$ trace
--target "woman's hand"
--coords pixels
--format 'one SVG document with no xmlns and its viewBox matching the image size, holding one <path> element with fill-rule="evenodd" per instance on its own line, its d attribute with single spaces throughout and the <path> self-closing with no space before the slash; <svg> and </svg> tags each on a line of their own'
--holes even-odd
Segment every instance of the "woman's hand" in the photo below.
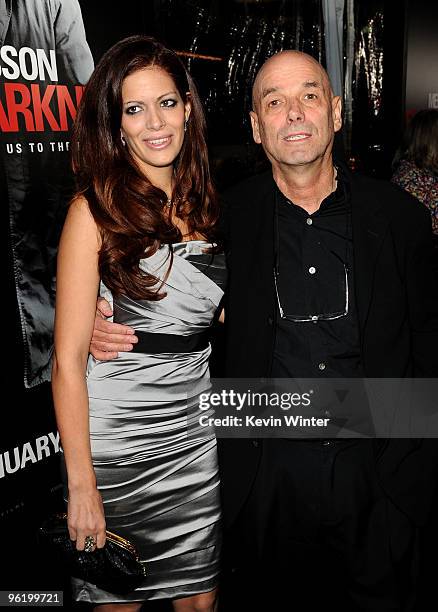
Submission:
<svg viewBox="0 0 438 612">
<path fill-rule="evenodd" d="M 102 500 L 98 489 L 79 489 L 69 492 L 68 511 L 68 527 L 71 540 L 75 541 L 77 550 L 84 550 L 86 542 L 86 537 L 91 536 L 94 540 L 96 548 L 101 548 L 105 545 L 106 535 L 106 525 Z"/>
</svg>

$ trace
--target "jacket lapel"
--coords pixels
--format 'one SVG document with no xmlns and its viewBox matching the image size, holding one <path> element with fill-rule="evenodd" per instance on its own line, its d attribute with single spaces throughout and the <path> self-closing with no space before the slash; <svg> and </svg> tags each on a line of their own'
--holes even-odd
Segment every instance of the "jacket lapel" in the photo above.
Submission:
<svg viewBox="0 0 438 612">
<path fill-rule="evenodd" d="M 377 259 L 389 226 L 389 219 L 384 213 L 384 202 L 377 198 L 378 189 L 368 190 L 368 183 L 350 174 L 352 213 L 353 241 L 354 263 L 355 295 L 360 331 L 363 332 L 368 317 L 373 288 L 374 277 L 377 264 Z"/>
<path fill-rule="evenodd" d="M 239 225 L 246 228 L 245 235 L 241 239 L 248 244 L 244 250 L 252 261 L 250 265 L 256 276 L 257 285 L 265 288 L 267 294 L 273 281 L 274 255 L 274 227 L 275 193 L 276 186 L 271 173 L 267 173 L 248 198 L 246 207 L 242 211 L 243 217 L 240 221 Z"/>
<path fill-rule="evenodd" d="M 270 282 L 273 282 L 274 252 L 274 224 L 275 202 L 276 184 L 270 174 L 269 181 L 263 194 L 260 198 L 259 213 L 259 225 L 262 235 L 263 250 L 262 255 L 264 262 L 263 268 L 265 275 L 269 274 Z"/>
</svg>

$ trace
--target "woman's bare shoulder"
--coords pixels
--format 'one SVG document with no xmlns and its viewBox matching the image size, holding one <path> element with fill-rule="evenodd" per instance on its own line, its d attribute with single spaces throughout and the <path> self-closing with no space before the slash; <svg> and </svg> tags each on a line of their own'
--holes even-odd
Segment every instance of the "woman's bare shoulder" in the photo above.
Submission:
<svg viewBox="0 0 438 612">
<path fill-rule="evenodd" d="M 85 196 L 81 195 L 77 195 L 70 201 L 69 208 L 69 212 L 72 211 L 72 214 L 76 214 L 90 217 L 91 219 L 93 218 L 90 209 L 89 203 Z"/>
<path fill-rule="evenodd" d="M 64 231 L 72 230 L 76 233 L 81 233 L 84 238 L 93 236 L 99 244 L 100 242 L 100 232 L 95 220 L 91 212 L 87 199 L 83 196 L 75 196 L 70 203 L 64 228 Z"/>
</svg>

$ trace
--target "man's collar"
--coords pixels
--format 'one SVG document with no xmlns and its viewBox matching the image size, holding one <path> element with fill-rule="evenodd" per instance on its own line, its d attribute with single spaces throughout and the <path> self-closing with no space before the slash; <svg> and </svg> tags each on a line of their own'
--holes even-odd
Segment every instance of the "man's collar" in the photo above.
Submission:
<svg viewBox="0 0 438 612">
<path fill-rule="evenodd" d="M 319 208 L 313 215 L 321 215 L 338 213 L 350 208 L 350 196 L 351 194 L 350 179 L 343 165 L 335 163 L 335 166 L 337 170 L 337 185 L 336 190 L 329 194 L 321 203 Z M 305 209 L 296 204 L 282 193 L 274 179 L 273 181 L 276 192 L 280 202 L 286 203 L 299 213 L 308 216 L 309 214 Z"/>
</svg>

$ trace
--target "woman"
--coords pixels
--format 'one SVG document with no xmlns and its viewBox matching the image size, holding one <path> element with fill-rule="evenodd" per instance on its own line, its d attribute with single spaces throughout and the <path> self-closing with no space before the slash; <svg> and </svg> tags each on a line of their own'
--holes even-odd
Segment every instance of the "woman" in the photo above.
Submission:
<svg viewBox="0 0 438 612">
<path fill-rule="evenodd" d="M 218 206 L 210 179 L 204 133 L 205 123 L 197 91 L 178 56 L 150 37 L 136 36 L 120 41 L 103 56 L 86 87 L 74 128 L 73 162 L 78 188 L 68 213 L 59 248 L 54 356 L 52 382 L 57 420 L 63 447 L 68 485 L 68 526 L 78 551 L 105 544 L 105 528 L 133 541 L 148 572 L 141 586 L 125 596 L 117 596 L 77 579 L 72 580 L 75 599 L 100 604 L 99 610 L 139 610 L 144 599 L 171 598 L 175 612 L 215 610 L 220 540 L 220 515 L 216 448 L 214 436 L 187 436 L 187 385 L 197 385 L 207 378 L 210 349 L 206 335 L 221 300 L 225 270 L 223 257 L 215 247 Z M 114 319 L 132 326 L 141 340 L 134 353 L 122 353 L 117 360 L 102 362 L 87 358 L 99 289 L 113 303 Z"/>
<path fill-rule="evenodd" d="M 395 157 L 394 164 L 395 171 L 391 180 L 413 195 L 429 209 L 432 217 L 432 228 L 438 245 L 438 109 L 429 109 L 420 111 L 414 115 L 407 127 L 402 144 Z"/>
</svg>

